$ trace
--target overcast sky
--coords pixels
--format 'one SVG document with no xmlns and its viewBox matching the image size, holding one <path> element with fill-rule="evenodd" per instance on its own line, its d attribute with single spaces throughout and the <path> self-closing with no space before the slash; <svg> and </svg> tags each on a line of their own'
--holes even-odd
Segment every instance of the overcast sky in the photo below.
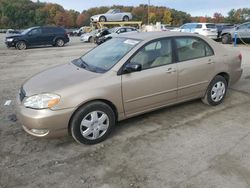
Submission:
<svg viewBox="0 0 250 188">
<path fill-rule="evenodd" d="M 193 16 L 212 16 L 214 12 L 219 12 L 226 16 L 230 9 L 244 8 L 242 7 L 250 8 L 250 0 L 194 0 L 150 0 L 151 4 L 154 5 L 161 5 L 190 13 Z M 66 9 L 72 9 L 76 10 L 80 12 L 89 8 L 94 7 L 100 6 L 123 5 L 132 5 L 147 4 L 149 0 L 123 0 L 125 1 L 119 0 L 39 0 L 42 1 L 51 2 L 61 4 Z M 32 0 L 35 1 L 37 0 Z"/>
</svg>

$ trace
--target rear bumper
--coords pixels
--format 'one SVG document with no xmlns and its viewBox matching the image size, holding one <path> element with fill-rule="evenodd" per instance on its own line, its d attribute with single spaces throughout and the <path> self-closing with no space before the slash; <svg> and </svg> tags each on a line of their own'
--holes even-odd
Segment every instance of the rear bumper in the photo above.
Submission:
<svg viewBox="0 0 250 188">
<path fill-rule="evenodd" d="M 238 80 L 239 82 L 240 77 L 241 78 L 243 71 L 243 69 L 241 68 L 231 73 L 230 85 L 232 85 L 236 83 Z"/>
</svg>

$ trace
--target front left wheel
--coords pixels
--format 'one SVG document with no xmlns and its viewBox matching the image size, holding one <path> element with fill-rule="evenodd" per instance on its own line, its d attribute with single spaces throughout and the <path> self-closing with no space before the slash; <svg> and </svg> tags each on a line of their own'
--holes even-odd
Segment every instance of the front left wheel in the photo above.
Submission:
<svg viewBox="0 0 250 188">
<path fill-rule="evenodd" d="M 17 41 L 16 48 L 19 50 L 23 50 L 27 49 L 27 44 L 23 41 L 19 41 L 18 43 Z"/>
<path fill-rule="evenodd" d="M 107 20 L 105 16 L 101 16 L 99 19 L 100 22 L 106 22 Z"/>
<path fill-rule="evenodd" d="M 116 121 L 115 114 L 111 107 L 105 103 L 97 101 L 98 102 L 93 102 L 86 105 L 85 105 L 78 110 L 77 111 L 73 116 L 70 123 L 70 131 L 73 137 L 78 143 L 85 144 L 96 144 L 106 139 L 111 132 L 114 126 Z"/>
</svg>

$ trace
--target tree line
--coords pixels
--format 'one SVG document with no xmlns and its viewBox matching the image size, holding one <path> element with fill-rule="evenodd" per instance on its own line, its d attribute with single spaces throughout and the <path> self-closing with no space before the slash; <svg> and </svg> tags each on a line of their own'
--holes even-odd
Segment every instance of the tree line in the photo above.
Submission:
<svg viewBox="0 0 250 188">
<path fill-rule="evenodd" d="M 80 12 L 73 10 L 68 10 L 64 9 L 62 5 L 51 3 L 43 3 L 38 1 L 34 2 L 30 0 L 0 0 L 0 28 L 11 28 L 18 29 L 25 28 L 37 25 L 55 25 L 62 26 L 66 28 L 74 28 L 79 27 L 90 24 L 90 17 L 94 15 L 103 13 L 107 12 L 110 8 L 118 8 L 124 11 L 133 13 L 133 19 L 137 21 L 141 21 L 146 24 L 147 23 L 153 23 L 160 22 L 165 24 L 169 24 L 174 26 L 178 26 L 190 22 L 203 22 L 226 23 L 242 23 L 250 20 L 250 8 L 234 9 L 230 10 L 226 18 L 219 13 L 214 13 L 213 17 L 203 16 L 197 17 L 193 17 L 189 14 L 185 12 L 172 9 L 162 6 L 149 6 L 149 16 L 148 13 L 148 7 L 145 3 L 135 7 L 131 6 L 126 6 L 114 5 L 110 7 L 104 6 L 92 8 Z"/>
</svg>

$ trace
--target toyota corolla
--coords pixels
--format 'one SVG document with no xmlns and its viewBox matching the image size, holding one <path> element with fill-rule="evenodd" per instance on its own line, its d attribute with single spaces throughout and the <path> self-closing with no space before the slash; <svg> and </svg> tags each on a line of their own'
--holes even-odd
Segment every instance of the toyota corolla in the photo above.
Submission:
<svg viewBox="0 0 250 188">
<path fill-rule="evenodd" d="M 79 58 L 67 64 L 58 66 L 40 73 L 31 78 L 22 85 L 17 98 L 17 104 L 18 117 L 25 131 L 30 134 L 37 137 L 56 137 L 70 134 L 77 142 L 87 144 L 95 144 L 102 141 L 108 137 L 117 122 L 144 113 L 175 104 L 199 98 L 206 104 L 214 106 L 222 103 L 226 95 L 228 86 L 238 81 L 242 74 L 241 62 L 242 58 L 241 54 L 235 50 L 229 50 L 210 39 L 199 35 L 175 32 L 150 32 L 146 33 L 136 33 L 119 36 L 95 48 Z"/>
</svg>

